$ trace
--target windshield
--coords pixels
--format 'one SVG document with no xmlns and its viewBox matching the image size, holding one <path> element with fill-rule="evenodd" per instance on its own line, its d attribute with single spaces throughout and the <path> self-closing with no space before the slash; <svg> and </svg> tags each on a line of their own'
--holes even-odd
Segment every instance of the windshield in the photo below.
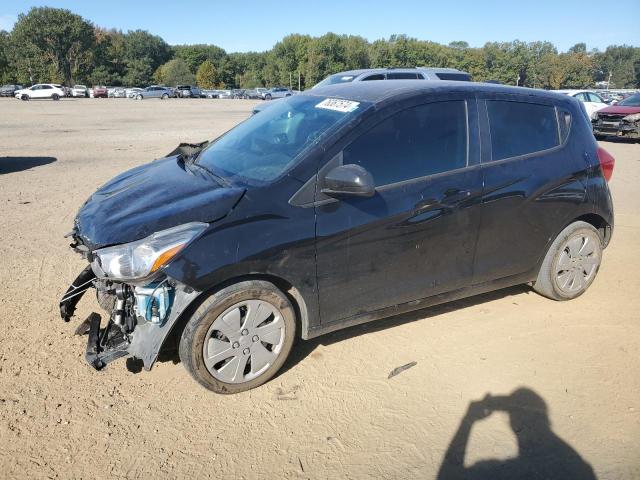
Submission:
<svg viewBox="0 0 640 480">
<path fill-rule="evenodd" d="M 624 106 L 639 107 L 640 105 L 640 94 L 635 94 L 623 100 L 618 103 L 619 106 Z"/>
<path fill-rule="evenodd" d="M 251 117 L 225 134 L 201 152 L 197 160 L 198 164 L 221 176 L 231 179 L 238 177 L 245 181 L 262 183 L 274 180 L 294 166 L 297 158 L 303 150 L 316 143 L 325 135 L 337 128 L 347 120 L 363 111 L 368 105 L 361 102 L 334 99 L 323 97 L 301 95 L 291 97 L 275 102 L 259 114 Z"/>
<path fill-rule="evenodd" d="M 328 77 L 323 80 L 314 86 L 313 88 L 330 85 L 344 83 L 348 83 L 353 81 L 356 77 L 356 75 L 344 74 L 336 74 Z"/>
</svg>

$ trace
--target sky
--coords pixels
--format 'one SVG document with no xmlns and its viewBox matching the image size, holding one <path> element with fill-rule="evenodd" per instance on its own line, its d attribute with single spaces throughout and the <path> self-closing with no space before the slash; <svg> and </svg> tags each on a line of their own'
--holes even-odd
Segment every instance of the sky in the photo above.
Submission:
<svg viewBox="0 0 640 480">
<path fill-rule="evenodd" d="M 101 27 L 128 30 L 143 29 L 160 36 L 171 45 L 203 43 L 219 45 L 228 52 L 268 50 L 286 34 L 299 33 L 318 36 L 328 32 L 359 35 L 371 41 L 399 34 L 445 44 L 459 40 L 467 41 L 472 47 L 479 47 L 488 41 L 539 40 L 550 41 L 561 51 L 565 51 L 577 42 L 585 42 L 588 49 L 597 48 L 602 50 L 613 43 L 640 46 L 640 0 L 623 1 L 615 8 L 608 8 L 602 1 L 584 0 L 483 1 L 473 0 L 442 1 L 414 0 L 333 0 L 292 2 L 266 0 L 214 1 L 180 0 L 169 2 L 141 0 L 80 1 L 58 0 L 35 2 L 27 0 L 1 0 L 0 5 L 0 29 L 10 30 L 20 13 L 26 13 L 32 6 L 48 6 L 69 9 Z"/>
</svg>

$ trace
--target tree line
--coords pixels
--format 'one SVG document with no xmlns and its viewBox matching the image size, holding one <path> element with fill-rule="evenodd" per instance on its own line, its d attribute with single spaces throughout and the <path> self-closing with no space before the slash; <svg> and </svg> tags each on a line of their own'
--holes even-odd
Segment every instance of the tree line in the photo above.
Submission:
<svg viewBox="0 0 640 480">
<path fill-rule="evenodd" d="M 127 31 L 101 28 L 69 10 L 46 7 L 35 7 L 25 14 L 20 14 L 11 32 L 0 31 L 0 82 L 26 85 L 41 82 L 120 86 L 144 86 L 153 83 L 169 85 L 196 84 L 202 88 L 249 88 L 279 85 L 308 88 L 330 74 L 351 69 L 382 67 L 412 67 L 416 66 L 451 67 L 469 72 L 476 81 L 494 80 L 507 84 L 549 89 L 593 87 L 598 82 L 611 80 L 611 88 L 640 88 L 640 48 L 626 45 L 611 45 L 604 50 L 587 50 L 585 43 L 577 43 L 566 52 L 559 52 L 551 42 L 489 42 L 478 48 L 470 47 L 466 41 L 456 41 L 446 45 L 400 35 L 371 42 L 359 36 L 328 33 L 320 37 L 298 34 L 287 35 L 269 51 L 228 53 L 217 45 L 169 45 L 160 37 L 143 30 Z"/>
</svg>

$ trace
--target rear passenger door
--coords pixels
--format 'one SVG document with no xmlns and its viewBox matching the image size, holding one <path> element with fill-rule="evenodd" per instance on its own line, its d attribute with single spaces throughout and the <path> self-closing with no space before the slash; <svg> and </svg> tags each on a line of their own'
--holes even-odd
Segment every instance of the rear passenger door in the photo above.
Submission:
<svg viewBox="0 0 640 480">
<path fill-rule="evenodd" d="M 586 190 L 583 182 L 586 165 L 581 152 L 574 151 L 566 141 L 572 120 L 569 113 L 555 107 L 551 100 L 513 95 L 490 95 L 482 98 L 479 103 L 482 137 L 482 170 L 484 189 L 482 200 L 482 217 L 478 241 L 475 268 L 474 285 L 503 278 L 522 276 L 524 282 L 534 279 L 538 264 L 549 242 L 572 217 L 578 205 L 586 199 Z"/>
<path fill-rule="evenodd" d="M 340 164 L 357 164 L 371 173 L 376 185 L 375 195 L 369 198 L 355 197 L 329 198 L 317 193 L 316 220 L 317 275 L 322 323 L 327 324 L 364 315 L 370 312 L 468 286 L 471 282 L 474 252 L 479 218 L 478 208 L 481 192 L 481 182 L 477 144 L 477 116 L 474 99 L 460 96 L 449 100 L 412 106 L 371 121 L 354 134 L 354 138 L 329 155 L 332 160 L 320 171 L 318 186 L 322 188 L 323 173 Z"/>
</svg>

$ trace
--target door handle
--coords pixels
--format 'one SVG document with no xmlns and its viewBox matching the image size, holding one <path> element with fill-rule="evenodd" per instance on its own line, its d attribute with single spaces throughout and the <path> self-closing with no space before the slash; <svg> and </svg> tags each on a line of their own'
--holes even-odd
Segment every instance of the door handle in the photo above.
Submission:
<svg viewBox="0 0 640 480">
<path fill-rule="evenodd" d="M 418 214 L 433 209 L 446 209 L 448 210 L 452 208 L 458 203 L 470 197 L 472 191 L 453 188 L 450 188 L 444 192 L 443 196 L 439 199 L 433 198 L 426 199 L 418 203 L 415 208 L 414 214 Z"/>
</svg>

